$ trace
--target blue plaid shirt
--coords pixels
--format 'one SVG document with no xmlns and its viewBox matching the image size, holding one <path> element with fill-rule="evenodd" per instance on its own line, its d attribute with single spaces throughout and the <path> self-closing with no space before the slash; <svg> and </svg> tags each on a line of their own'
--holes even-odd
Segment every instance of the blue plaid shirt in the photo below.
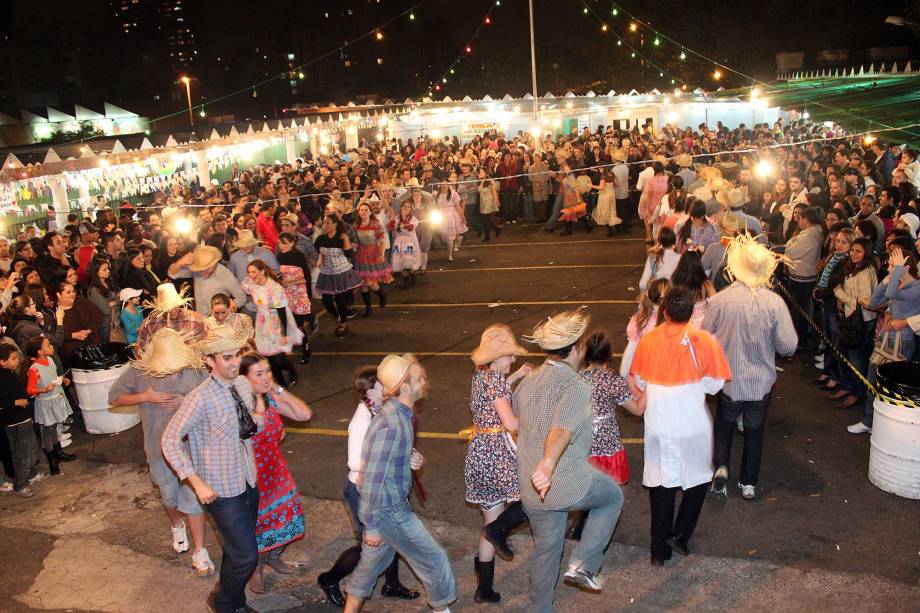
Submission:
<svg viewBox="0 0 920 613">
<path fill-rule="evenodd" d="M 365 527 L 365 534 L 379 535 L 378 517 L 387 508 L 406 503 L 412 483 L 410 460 L 414 439 L 413 410 L 394 398 L 390 398 L 372 421 L 365 436 L 362 451 L 363 474 L 360 481 L 359 517 Z"/>
</svg>

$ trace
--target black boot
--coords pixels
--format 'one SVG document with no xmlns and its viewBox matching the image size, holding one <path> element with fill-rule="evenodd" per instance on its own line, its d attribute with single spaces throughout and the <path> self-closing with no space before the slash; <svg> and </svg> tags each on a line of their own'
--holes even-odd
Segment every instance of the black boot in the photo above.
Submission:
<svg viewBox="0 0 920 613">
<path fill-rule="evenodd" d="M 370 296 L 370 292 L 362 292 L 361 295 L 365 306 L 365 310 L 363 314 L 365 318 L 372 316 L 372 309 Z"/>
<path fill-rule="evenodd" d="M 514 553 L 508 546 L 507 540 L 509 532 L 523 523 L 527 518 L 526 514 L 520 501 L 513 503 L 501 513 L 498 518 L 483 528 L 483 536 L 495 548 L 498 555 L 507 561 L 513 560 Z"/>
<path fill-rule="evenodd" d="M 45 453 L 49 467 L 49 471 L 51 475 L 57 475 L 61 474 L 59 463 L 58 459 L 53 452 L 45 452 Z"/>
<path fill-rule="evenodd" d="M 588 512 L 584 511 L 579 513 L 572 525 L 566 536 L 567 540 L 580 541 L 582 534 L 587 518 Z"/>
<path fill-rule="evenodd" d="M 593 229 L 587 216 L 581 218 L 581 221 L 585 228 L 585 232 L 587 233 L 591 233 Z"/>
<path fill-rule="evenodd" d="M 567 236 L 572 234 L 573 232 L 573 225 L 575 225 L 571 222 L 566 222 L 566 226 L 564 230 L 560 235 L 563 236 Z"/>
<path fill-rule="evenodd" d="M 345 607 L 345 598 L 340 589 L 339 582 L 351 573 L 357 565 L 360 559 L 361 553 L 361 546 L 353 546 L 342 553 L 330 570 L 318 576 L 317 581 L 329 602 L 340 607 Z"/>
<path fill-rule="evenodd" d="M 493 603 L 497 603 L 501 600 L 501 595 L 493 590 L 494 572 L 494 559 L 488 562 L 481 562 L 477 556 L 474 560 L 474 568 L 478 581 L 478 585 L 474 597 L 475 603 L 482 603 L 486 602 Z"/>
<path fill-rule="evenodd" d="M 417 599 L 421 594 L 416 590 L 410 589 L 400 583 L 398 569 L 398 555 L 394 555 L 393 560 L 385 573 L 385 583 L 380 593 L 385 597 L 409 600 Z"/>
<path fill-rule="evenodd" d="M 306 337 L 302 344 L 302 354 L 300 362 L 303 366 L 309 363 L 311 355 L 311 352 L 308 341 L 307 342 Z"/>
<path fill-rule="evenodd" d="M 54 447 L 52 453 L 58 461 L 68 462 L 76 460 L 78 456 L 64 452 L 59 442 Z"/>
<path fill-rule="evenodd" d="M 386 307 L 387 302 L 387 298 L 386 291 L 382 285 L 381 285 L 379 289 L 375 292 L 378 298 L 380 307 L 382 309 Z"/>
</svg>

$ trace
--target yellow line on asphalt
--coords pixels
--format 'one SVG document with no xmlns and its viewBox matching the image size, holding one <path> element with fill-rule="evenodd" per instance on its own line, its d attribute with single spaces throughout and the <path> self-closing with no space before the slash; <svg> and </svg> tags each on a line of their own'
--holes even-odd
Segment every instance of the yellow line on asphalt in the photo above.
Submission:
<svg viewBox="0 0 920 613">
<path fill-rule="evenodd" d="M 547 265 L 512 267 L 499 267 L 465 268 L 428 269 L 427 273 L 478 272 L 513 271 L 529 270 L 578 269 L 609 268 L 638 268 L 642 266 L 641 262 L 636 264 L 597 264 L 575 265 Z"/>
<path fill-rule="evenodd" d="M 592 243 L 605 243 L 614 245 L 620 242 L 630 241 L 631 242 L 644 242 L 645 238 L 617 238 L 615 239 L 598 239 L 576 240 L 550 241 L 528 242 L 518 242 L 498 243 L 482 244 L 480 243 L 464 246 L 464 249 L 481 248 L 491 248 L 501 247 L 524 246 L 557 245 L 587 244 Z"/>
<path fill-rule="evenodd" d="M 352 351 L 334 352 L 312 351 L 311 356 L 342 357 L 382 357 L 392 353 L 399 354 L 406 353 L 406 351 L 392 351 L 388 352 L 380 351 Z M 418 357 L 461 357 L 468 358 L 471 354 L 468 352 L 409 352 Z M 545 357 L 546 353 L 532 352 L 524 353 L 522 357 Z M 622 357 L 622 353 L 613 353 L 613 357 Z"/>
<path fill-rule="evenodd" d="M 634 300 L 568 300 L 544 301 L 489 302 L 449 303 L 389 303 L 388 307 L 423 308 L 456 307 L 460 308 L 467 307 L 486 307 L 495 308 L 503 306 L 528 306 L 551 305 L 572 305 L 613 304 L 634 305 L 638 302 Z"/>
<path fill-rule="evenodd" d="M 316 428 L 285 428 L 285 431 L 289 433 L 332 436 L 344 437 L 348 436 L 347 430 Z M 468 436 L 457 433 L 419 432 L 415 435 L 420 438 L 447 440 L 467 440 Z M 621 440 L 625 444 L 643 444 L 643 438 L 625 438 Z"/>
</svg>

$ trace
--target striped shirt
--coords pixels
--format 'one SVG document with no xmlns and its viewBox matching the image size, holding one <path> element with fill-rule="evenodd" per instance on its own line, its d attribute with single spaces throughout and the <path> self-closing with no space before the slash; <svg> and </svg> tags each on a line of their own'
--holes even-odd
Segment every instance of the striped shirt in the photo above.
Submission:
<svg viewBox="0 0 920 613">
<path fill-rule="evenodd" d="M 387 508 L 406 504 L 412 482 L 410 459 L 414 440 L 413 415 L 412 409 L 392 397 L 383 406 L 381 410 L 373 419 L 365 436 L 362 451 L 364 470 L 359 486 L 360 497 L 359 508 L 359 518 L 364 525 L 366 534 L 379 534 L 379 517 Z"/>
<path fill-rule="evenodd" d="M 220 497 L 227 498 L 237 496 L 245 491 L 247 484 L 256 488 L 256 471 L 250 439 L 241 441 L 235 401 L 227 385 L 212 376 L 186 395 L 178 410 L 167 426 L 162 438 L 162 447 L 164 456 L 182 481 L 196 472 Z M 240 376 L 233 383 L 250 410 L 252 392 L 244 377 Z M 263 421 L 262 416 L 252 416 L 261 432 Z M 190 455 L 181 440 L 188 436 Z"/>
<path fill-rule="evenodd" d="M 788 308 L 780 296 L 766 288 L 752 290 L 738 281 L 710 298 L 702 326 L 719 340 L 727 356 L 732 375 L 731 381 L 727 382 L 722 391 L 733 401 L 751 401 L 760 400 L 769 393 L 776 379 L 775 354 L 790 355 L 796 351 L 798 339 Z"/>
</svg>

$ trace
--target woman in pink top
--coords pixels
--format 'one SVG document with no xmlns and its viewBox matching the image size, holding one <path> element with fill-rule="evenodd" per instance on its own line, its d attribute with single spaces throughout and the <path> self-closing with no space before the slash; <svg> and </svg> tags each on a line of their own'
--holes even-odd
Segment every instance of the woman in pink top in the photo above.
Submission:
<svg viewBox="0 0 920 613">
<path fill-rule="evenodd" d="M 631 318 L 627 326 L 627 333 L 628 343 L 621 360 L 620 371 L 621 376 L 628 377 L 633 356 L 640 340 L 647 333 L 656 327 L 659 322 L 658 310 L 662 298 L 671 286 L 669 278 L 659 278 L 652 281 L 645 292 L 641 295 L 639 309 Z"/>
<path fill-rule="evenodd" d="M 668 178 L 661 162 L 656 161 L 653 166 L 654 174 L 647 183 L 640 199 L 639 216 L 645 222 L 647 240 L 654 240 L 655 236 L 652 236 L 652 225 L 654 222 L 654 212 L 656 208 L 660 203 L 662 198 L 668 191 Z"/>
</svg>

